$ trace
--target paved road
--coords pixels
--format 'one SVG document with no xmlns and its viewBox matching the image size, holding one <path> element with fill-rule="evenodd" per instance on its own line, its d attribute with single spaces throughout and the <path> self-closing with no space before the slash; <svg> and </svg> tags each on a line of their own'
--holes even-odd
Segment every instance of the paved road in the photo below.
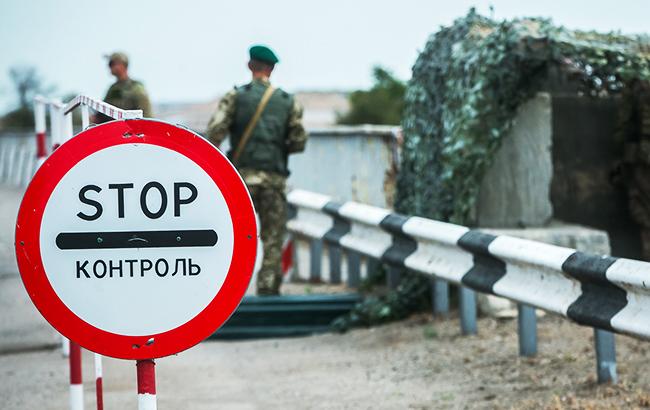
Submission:
<svg viewBox="0 0 650 410">
<path fill-rule="evenodd" d="M 0 185 L 0 275 L 14 274 L 18 274 L 18 270 L 15 261 L 13 245 L 14 241 L 15 222 L 17 213 L 22 198 L 23 190 Z"/>
<path fill-rule="evenodd" d="M 59 340 L 57 334 L 38 312 L 29 299 L 18 274 L 13 248 L 15 219 L 22 195 L 22 190 L 4 186 L 0 186 L 0 354 L 40 349 L 53 346 Z"/>
</svg>

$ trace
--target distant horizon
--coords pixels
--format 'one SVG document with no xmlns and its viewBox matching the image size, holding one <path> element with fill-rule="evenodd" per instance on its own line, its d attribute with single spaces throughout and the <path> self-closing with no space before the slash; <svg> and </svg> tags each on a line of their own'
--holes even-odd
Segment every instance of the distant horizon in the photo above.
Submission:
<svg viewBox="0 0 650 410">
<path fill-rule="evenodd" d="M 221 94 L 213 97 L 206 100 L 189 100 L 185 101 L 181 100 L 175 101 L 152 101 L 153 105 L 183 104 L 198 104 L 214 102 L 221 98 L 225 93 L 225 92 Z M 357 90 L 346 90 L 326 89 L 318 90 L 320 89 L 308 90 L 310 89 L 302 90 L 291 90 L 292 94 L 307 94 L 311 93 L 326 94 L 349 94 Z"/>
<path fill-rule="evenodd" d="M 247 82 L 249 77 L 246 67 L 248 46 L 262 42 L 272 47 L 281 58 L 273 77 L 274 83 L 290 92 L 351 92 L 372 85 L 372 66 L 380 65 L 392 71 L 396 77 L 406 81 L 411 77 L 411 68 L 430 35 L 464 15 L 474 6 L 480 14 L 500 20 L 526 16 L 551 18 L 554 23 L 571 29 L 621 33 L 629 35 L 646 34 L 650 28 L 647 18 L 648 0 L 621 0 L 612 8 L 609 2 L 591 0 L 528 2 L 513 0 L 460 0 L 453 2 L 406 0 L 398 2 L 362 0 L 351 2 L 332 0 L 326 4 L 278 0 L 271 5 L 255 0 L 245 3 L 225 3 L 196 0 L 144 2 L 114 0 L 109 7 L 97 2 L 33 0 L 29 2 L 9 0 L 0 5 L 0 38 L 5 39 L 0 65 L 0 114 L 16 107 L 17 98 L 7 71 L 11 66 L 34 66 L 47 85 L 56 85 L 56 96 L 79 93 L 102 99 L 112 81 L 103 55 L 116 50 L 126 51 L 131 60 L 130 75 L 144 83 L 153 102 L 157 104 L 200 103 L 214 101 L 235 85 Z"/>
</svg>

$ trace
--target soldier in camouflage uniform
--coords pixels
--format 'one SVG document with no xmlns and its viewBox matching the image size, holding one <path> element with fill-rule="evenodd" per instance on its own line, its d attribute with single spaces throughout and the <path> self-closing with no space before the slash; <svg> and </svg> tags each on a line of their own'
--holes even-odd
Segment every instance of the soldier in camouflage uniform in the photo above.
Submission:
<svg viewBox="0 0 650 410">
<path fill-rule="evenodd" d="M 629 86 L 623 97 L 622 109 L 620 117 L 619 140 L 625 142 L 623 176 L 624 182 L 627 188 L 630 213 L 633 219 L 639 224 L 641 237 L 643 259 L 650 262 L 650 82 L 637 80 Z"/>
<path fill-rule="evenodd" d="M 264 257 L 257 281 L 257 291 L 259 295 L 278 295 L 282 279 L 281 264 L 282 246 L 285 234 L 286 212 L 286 180 L 289 174 L 287 163 L 289 154 L 304 151 L 307 135 L 302 124 L 302 109 L 293 96 L 280 89 L 272 89 L 269 78 L 278 59 L 270 49 L 262 46 L 255 46 L 250 49 L 250 61 L 248 65 L 253 77 L 250 83 L 229 92 L 222 98 L 215 113 L 209 123 L 207 133 L 208 139 L 218 147 L 228 134 L 231 148 L 228 154 L 240 173 L 250 192 L 261 223 L 261 235 Z M 242 137 L 253 123 L 253 127 L 249 138 L 242 144 Z M 251 120 L 261 105 L 263 109 L 257 122 Z M 270 96 L 266 105 L 261 103 L 267 91 Z"/>
<path fill-rule="evenodd" d="M 108 56 L 109 66 L 112 75 L 116 77 L 116 81 L 108 90 L 104 101 L 119 108 L 127 110 L 134 110 L 138 109 L 142 110 L 145 118 L 152 117 L 151 106 L 148 95 L 142 83 L 138 81 L 131 79 L 128 74 L 128 58 L 125 53 L 116 52 Z M 112 120 L 112 118 L 97 112 L 94 123 L 100 123 Z"/>
</svg>

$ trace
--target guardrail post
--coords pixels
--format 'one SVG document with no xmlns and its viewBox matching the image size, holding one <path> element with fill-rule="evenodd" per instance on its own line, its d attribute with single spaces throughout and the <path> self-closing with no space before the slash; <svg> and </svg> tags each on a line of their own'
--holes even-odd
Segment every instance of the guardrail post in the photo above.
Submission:
<svg viewBox="0 0 650 410">
<path fill-rule="evenodd" d="M 460 310 L 460 314 L 461 330 L 463 335 L 472 335 L 477 333 L 477 327 L 476 318 L 477 314 L 476 297 L 475 292 L 471 289 L 461 286 L 459 288 Z"/>
<path fill-rule="evenodd" d="M 388 288 L 393 289 L 397 288 L 401 280 L 402 274 L 404 273 L 404 269 L 400 267 L 388 265 L 386 273 L 386 281 Z"/>
<path fill-rule="evenodd" d="M 518 308 L 518 325 L 519 347 L 519 352 L 520 356 L 531 357 L 537 355 L 537 324 L 535 308 L 531 307 L 531 306 L 519 303 L 517 306 Z"/>
<path fill-rule="evenodd" d="M 440 279 L 436 278 L 432 278 L 430 282 L 431 284 L 431 290 L 433 313 L 434 316 L 439 315 L 447 315 L 449 311 L 449 285 L 447 281 Z"/>
<path fill-rule="evenodd" d="M 608 331 L 594 328 L 594 339 L 596 352 L 597 368 L 597 373 L 598 383 L 616 383 L 617 381 L 616 359 L 615 344 L 615 335 Z"/>
<path fill-rule="evenodd" d="M 350 251 L 346 251 L 347 261 L 347 275 L 348 287 L 353 288 L 357 288 L 360 283 L 360 270 L 361 260 L 360 255 L 356 252 Z"/>
<path fill-rule="evenodd" d="M 330 283 L 335 284 L 341 284 L 341 248 L 331 244 L 328 245 L 329 267 L 329 275 Z"/>
<path fill-rule="evenodd" d="M 322 252 L 322 240 L 312 239 L 310 242 L 310 281 L 315 282 L 319 281 L 321 278 Z"/>
<path fill-rule="evenodd" d="M 377 272 L 380 268 L 381 264 L 380 260 L 373 258 L 370 257 L 366 258 L 366 278 L 369 278 L 373 273 Z"/>
</svg>

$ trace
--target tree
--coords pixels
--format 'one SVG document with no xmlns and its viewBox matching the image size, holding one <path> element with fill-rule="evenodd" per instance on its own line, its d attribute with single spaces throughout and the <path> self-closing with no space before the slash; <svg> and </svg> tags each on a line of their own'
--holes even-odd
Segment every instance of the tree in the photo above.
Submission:
<svg viewBox="0 0 650 410">
<path fill-rule="evenodd" d="M 41 89 L 42 82 L 35 67 L 27 66 L 22 66 L 20 67 L 14 67 L 10 68 L 9 73 L 17 93 L 19 101 L 19 109 L 27 109 L 31 106 L 31 102 L 33 98 Z"/>
<path fill-rule="evenodd" d="M 36 94 L 43 92 L 42 78 L 38 75 L 36 68 L 31 66 L 16 66 L 9 69 L 9 74 L 14 86 L 18 99 L 18 108 L 6 114 L 2 119 L 2 125 L 8 127 L 30 127 L 34 125 L 34 119 L 32 101 Z"/>
<path fill-rule="evenodd" d="M 388 70 L 376 65 L 373 69 L 374 84 L 370 90 L 360 90 L 352 92 L 349 97 L 351 110 L 347 113 L 339 116 L 337 122 L 341 124 L 351 125 L 356 124 L 381 124 L 396 125 L 400 124 L 404 101 L 406 86 L 405 82 L 398 79 Z"/>
</svg>

